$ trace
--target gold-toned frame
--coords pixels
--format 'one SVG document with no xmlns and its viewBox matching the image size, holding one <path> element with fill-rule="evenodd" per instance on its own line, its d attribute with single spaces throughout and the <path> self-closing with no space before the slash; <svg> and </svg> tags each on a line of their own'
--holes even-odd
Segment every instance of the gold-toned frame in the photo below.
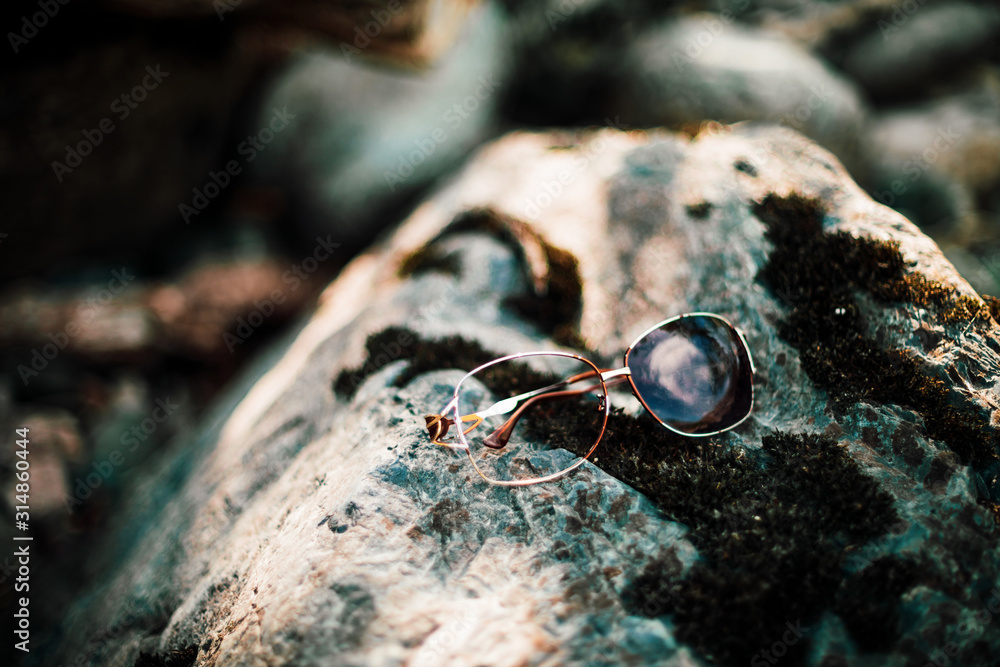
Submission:
<svg viewBox="0 0 1000 667">
<path fill-rule="evenodd" d="M 754 401 L 753 380 L 756 370 L 744 332 L 724 318 L 714 313 L 692 312 L 666 319 L 648 328 L 629 345 L 623 356 L 623 367 L 611 370 L 600 370 L 593 362 L 576 354 L 560 351 L 536 351 L 507 355 L 481 365 L 465 374 L 456 385 L 453 397 L 440 413 L 425 416 L 425 423 L 432 443 L 454 449 L 464 450 L 480 477 L 492 484 L 503 486 L 526 486 L 555 480 L 578 468 L 593 454 L 605 433 L 611 406 L 610 396 L 607 389 L 609 381 L 615 384 L 626 378 L 633 394 L 643 407 L 659 423 L 670 431 L 686 437 L 709 437 L 730 430 L 743 423 L 752 413 Z M 532 356 L 558 356 L 579 360 L 591 368 L 604 396 L 603 416 L 600 431 L 589 451 L 570 466 L 557 473 L 525 480 L 496 480 L 486 475 L 477 465 L 465 436 L 483 422 L 484 417 L 478 414 L 460 415 L 458 403 L 460 390 L 465 381 L 485 369 L 497 364 Z M 722 429 L 703 433 L 690 433 L 679 430 L 666 423 L 653 412 L 642 397 L 632 378 L 628 363 L 630 353 L 636 345 L 652 332 L 675 321 L 692 317 L 708 317 L 721 322 L 737 334 L 750 368 L 750 398 L 747 413 L 738 421 Z M 451 425 L 475 422 L 466 429 L 458 429 L 458 435 L 444 440 Z M 515 399 L 533 398 L 529 393 L 501 400 L 494 407 Z M 504 425 L 517 418 L 517 413 Z M 454 411 L 454 419 L 446 416 Z M 536 392 L 544 392 L 544 387 Z"/>
</svg>

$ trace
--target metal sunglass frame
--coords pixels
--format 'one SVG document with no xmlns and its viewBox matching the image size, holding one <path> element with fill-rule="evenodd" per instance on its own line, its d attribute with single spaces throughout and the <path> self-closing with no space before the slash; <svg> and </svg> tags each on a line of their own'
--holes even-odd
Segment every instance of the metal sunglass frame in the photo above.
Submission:
<svg viewBox="0 0 1000 667">
<path fill-rule="evenodd" d="M 754 396 L 753 391 L 753 380 L 756 370 L 744 332 L 720 315 L 706 312 L 691 312 L 669 318 L 650 327 L 634 339 L 625 351 L 621 368 L 602 371 L 591 361 L 579 355 L 561 351 L 533 351 L 507 355 L 490 361 L 466 373 L 456 385 L 453 397 L 439 413 L 425 416 L 425 423 L 432 443 L 453 449 L 464 450 L 477 473 L 487 482 L 501 486 L 525 486 L 552 481 L 565 475 L 582 465 L 594 452 L 604 436 L 611 407 L 608 383 L 617 384 L 627 379 L 632 393 L 647 412 L 663 426 L 673 432 L 686 437 L 710 437 L 732 429 L 743 423 L 752 413 Z M 459 391 L 466 380 L 487 368 L 504 362 L 533 356 L 556 356 L 578 360 L 591 367 L 603 393 L 603 416 L 600 431 L 589 451 L 570 466 L 558 472 L 540 477 L 524 480 L 497 480 L 486 476 L 476 463 L 465 435 L 480 425 L 485 417 L 476 413 L 464 416 L 458 413 Z M 750 403 L 746 413 L 739 421 L 719 430 L 702 433 L 689 433 L 678 430 L 665 422 L 651 410 L 635 385 L 628 365 L 629 355 L 638 343 L 654 331 L 679 320 L 693 317 L 706 317 L 718 320 L 736 333 L 743 347 L 750 365 Z M 532 392 L 500 400 L 489 409 L 493 409 L 512 399 L 532 398 L 525 394 L 542 395 L 547 386 Z M 470 427 L 457 429 L 457 439 L 442 440 L 452 425 L 474 422 Z M 445 416 L 454 411 L 454 419 Z"/>
</svg>

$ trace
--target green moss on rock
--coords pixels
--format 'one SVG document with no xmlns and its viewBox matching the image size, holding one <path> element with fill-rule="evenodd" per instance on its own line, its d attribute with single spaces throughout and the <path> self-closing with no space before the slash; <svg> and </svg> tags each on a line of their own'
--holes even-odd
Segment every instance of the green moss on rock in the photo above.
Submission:
<svg viewBox="0 0 1000 667">
<path fill-rule="evenodd" d="M 996 323 L 1000 324 L 1000 299 L 992 296 L 983 295 L 982 298 L 984 302 L 989 310 L 990 314 Z"/>
<path fill-rule="evenodd" d="M 861 650 L 867 652 L 880 652 L 889 650 L 900 635 L 900 618 L 898 605 L 884 605 L 883 600 L 896 600 L 918 582 L 920 569 L 915 562 L 887 556 L 878 559 L 868 566 L 843 580 L 835 596 L 835 609 Z"/>
<path fill-rule="evenodd" d="M 191 645 L 178 650 L 174 650 L 160 654 L 149 654 L 141 651 L 136 661 L 134 667 L 191 667 L 197 661 L 198 651 L 198 645 Z"/>
<path fill-rule="evenodd" d="M 862 291 L 882 302 L 907 302 L 929 308 L 943 324 L 970 320 L 985 314 L 985 305 L 967 297 L 955 298 L 955 290 L 908 272 L 897 242 L 854 237 L 844 232 L 825 234 L 822 229 L 823 210 L 819 202 L 794 195 L 784 199 L 771 194 L 753 208 L 756 215 L 763 221 L 774 249 L 758 277 L 789 307 L 789 313 L 778 325 L 778 334 L 800 352 L 803 368 L 813 382 L 829 393 L 837 408 L 844 410 L 860 401 L 895 404 L 922 413 L 929 436 L 945 443 L 965 461 L 980 470 L 1000 458 L 1000 436 L 984 415 L 951 405 L 948 384 L 927 374 L 920 359 L 907 350 L 884 349 L 867 337 L 855 294 Z"/>
<path fill-rule="evenodd" d="M 745 663 L 783 636 L 789 623 L 810 627 L 829 606 L 847 577 L 843 566 L 848 553 L 898 519 L 889 496 L 879 490 L 834 440 L 820 436 L 776 433 L 764 438 L 764 448 L 772 460 L 765 470 L 741 453 L 660 433 L 657 426 L 617 415 L 595 463 L 647 495 L 661 511 L 691 528 L 689 537 L 702 556 L 683 579 L 678 579 L 669 563 L 659 570 L 653 565 L 634 579 L 625 595 L 631 605 L 653 616 L 672 615 L 680 639 L 711 659 L 726 664 Z M 897 609 L 898 593 L 874 589 L 861 596 L 872 608 Z M 807 631 L 783 659 L 790 665 L 801 663 L 810 641 Z M 899 631 L 892 622 L 878 626 L 890 641 Z"/>
<path fill-rule="evenodd" d="M 445 254 L 438 245 L 428 244 L 407 256 L 402 262 L 397 272 L 398 277 L 404 279 L 428 272 L 439 272 L 447 275 L 458 276 L 460 272 L 460 266 L 456 257 L 452 254 Z"/>
<path fill-rule="evenodd" d="M 335 393 L 344 398 L 350 398 L 363 381 L 389 364 L 401 360 L 409 360 L 407 367 L 394 379 L 393 386 L 402 387 L 416 376 L 430 371 L 451 369 L 470 370 L 499 356 L 460 336 L 452 336 L 433 341 L 424 340 L 406 327 L 389 327 L 368 337 L 365 344 L 366 360 L 357 367 L 343 370 L 332 383 Z"/>
</svg>

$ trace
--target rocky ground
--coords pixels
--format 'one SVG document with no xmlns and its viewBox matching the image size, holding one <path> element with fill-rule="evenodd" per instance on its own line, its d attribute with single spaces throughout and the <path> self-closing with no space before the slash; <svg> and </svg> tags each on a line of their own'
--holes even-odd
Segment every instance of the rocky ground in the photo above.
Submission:
<svg viewBox="0 0 1000 667">
<path fill-rule="evenodd" d="M 742 126 L 703 133 L 693 140 L 666 133 L 514 134 L 484 148 L 451 184 L 420 206 L 395 234 L 345 267 L 301 332 L 255 363 L 192 436 L 181 438 L 149 477 L 136 481 L 98 559 L 106 576 L 71 609 L 57 641 L 34 664 L 152 665 L 321 664 L 549 665 L 578 664 L 745 664 L 781 658 L 784 664 L 917 665 L 943 657 L 957 664 L 993 664 L 1000 647 L 1000 626 L 990 622 L 1000 580 L 995 546 L 998 519 L 997 302 L 982 300 L 929 239 L 905 218 L 865 196 L 830 154 L 790 131 Z M 557 483 L 510 490 L 486 485 L 460 455 L 430 445 L 421 417 L 445 403 L 462 369 L 494 355 L 570 344 L 609 364 L 637 333 L 664 316 L 692 310 L 717 311 L 744 327 L 758 366 L 756 410 L 744 427 L 704 442 L 670 435 L 652 421 L 616 412 L 594 461 Z M 533 203 L 545 212 L 533 220 L 522 211 Z"/>
<path fill-rule="evenodd" d="M 726 599 L 741 573 L 691 570 L 702 559 L 737 552 L 722 525 L 739 536 L 781 490 L 760 477 L 777 455 L 824 459 L 830 441 L 845 446 L 866 477 L 835 456 L 832 469 L 863 486 L 878 521 L 851 515 L 844 533 L 765 532 L 760 543 L 792 541 L 788 554 L 823 572 L 797 600 L 783 578 L 764 606 L 793 609 L 824 629 L 791 651 L 805 661 L 890 653 L 904 665 L 955 643 L 968 665 L 995 640 L 960 623 L 989 603 L 990 562 L 925 561 L 939 540 L 962 553 L 992 544 L 931 529 L 931 500 L 899 495 L 908 478 L 919 487 L 951 486 L 954 468 L 970 486 L 954 504 L 955 530 L 986 515 L 997 499 L 993 419 L 994 347 L 979 295 L 1000 294 L 1000 11 L 989 2 L 718 0 L 667 3 L 508 0 L 474 7 L 456 41 L 425 71 L 384 65 L 424 59 L 414 42 L 364 45 L 341 23 L 312 21 L 304 3 L 290 21 L 263 21 L 268 6 L 219 19 L 137 16 L 94 23 L 91 6 L 73 4 L 0 72 L 14 129 L 0 146 L 7 227 L 1 231 L 0 422 L 7 430 L 28 424 L 34 435 L 33 521 L 46 590 L 38 624 L 54 624 L 87 581 L 127 554 L 144 520 L 163 527 L 185 554 L 201 528 L 119 511 L 144 494 L 164 502 L 191 480 L 191 446 L 215 457 L 210 421 L 219 425 L 245 389 L 306 331 L 360 349 L 364 337 L 389 326 L 410 328 L 439 362 L 435 339 L 464 332 L 489 352 L 538 346 L 546 339 L 612 357 L 636 328 L 687 307 L 714 308 L 751 321 L 786 369 L 783 384 L 815 388 L 761 404 L 758 423 L 718 455 L 671 443 L 649 445 L 683 477 L 716 489 L 724 478 L 738 489 L 706 508 L 672 496 L 631 463 L 604 459 L 582 473 L 603 489 L 599 507 L 626 497 L 676 545 L 678 565 L 641 558 L 608 564 L 611 616 L 557 613 L 552 652 L 526 650 L 536 661 L 585 655 L 580 619 L 620 643 L 626 620 L 653 643 L 630 639 L 607 656 L 677 654 L 726 663 L 757 657 L 757 638 L 782 628 L 774 610 L 737 636 L 747 613 L 713 618 L 704 599 Z M 308 325 L 321 291 L 356 253 L 405 218 L 437 229 L 476 206 L 529 223 L 542 240 L 517 235 L 512 258 L 486 238 L 441 241 L 439 251 L 401 259 L 388 250 L 415 232 L 401 233 L 361 260 L 412 276 L 392 288 L 358 284 L 359 294 L 414 302 L 378 323 Z M 168 75 L 85 163 L 57 183 L 51 165 L 148 63 L 167 62 Z M 146 620 L 74 632 L 130 631 L 151 661 L 192 646 L 163 629 L 201 580 L 165 562 L 148 575 L 178 577 L 181 592 L 133 615 Z M 260 433 L 262 456 L 288 458 L 328 428 L 305 417 L 286 447 Z M 609 127 L 605 133 L 508 137 L 463 168 L 483 142 L 524 127 Z M 204 210 L 180 211 L 233 158 L 241 171 Z M 713 253 L 718 242 L 684 226 L 723 217 L 746 246 Z M 873 200 L 894 208 L 934 241 L 905 224 L 866 228 L 869 204 L 854 182 Z M 828 156 L 763 129 L 767 124 L 804 134 L 843 164 L 808 177 Z M 283 111 L 290 115 L 251 163 L 239 148 Z M 848 600 L 873 580 L 881 582 L 880 620 Z M 308 403 L 340 415 L 353 397 L 314 387 Z M 397 525 L 447 525 L 426 507 L 398 511 Z M 538 257 L 549 257 L 559 299 L 540 299 Z M 524 507 L 520 526 L 535 525 L 528 495 L 491 493 L 495 504 Z M 630 535 L 627 519 L 617 550 L 652 555 L 651 536 Z M 781 303 L 770 311 L 743 294 L 715 303 L 742 282 Z M 385 631 L 403 646 L 384 660 L 413 659 L 424 640 Z M 794 501 L 816 510 L 821 481 L 796 483 Z M 642 590 L 676 601 L 641 621 Z M 506 301 L 524 287 L 521 269 L 497 268 L 527 258 L 535 292 Z M 12 604 L 12 562 L 0 562 L 0 602 Z M 344 655 L 377 662 L 358 629 L 359 644 L 343 644 Z M 582 292 L 574 296 L 572 272 L 551 245 L 575 256 Z M 778 582 L 777 568 L 797 566 L 779 557 L 752 576 Z M 423 290 L 454 273 L 462 280 L 428 301 Z M 98 602 L 141 597 L 119 581 Z M 575 508 L 582 488 L 566 483 L 554 492 Z M 5 489 L 13 484 L 13 453 L 6 451 L 0 472 Z M 836 553 L 847 565 L 807 560 L 821 550 Z M 469 263 L 500 272 L 473 284 Z M 834 234 L 843 228 L 876 240 L 868 245 Z M 737 167 L 700 164 L 715 150 Z M 232 520 L 243 513 L 239 493 L 225 504 Z M 228 655 L 210 641 L 197 660 Z M 570 578 L 598 571 L 572 559 Z M 261 479 L 262 489 L 284 475 L 284 463 Z M 518 628 L 548 618 L 534 606 Z M 565 160 L 569 186 L 547 160 Z M 776 509 L 775 525 L 802 525 Z M 830 188 L 861 204 L 833 203 Z M 330 289 L 319 311 L 340 306 Z M 331 355 L 328 373 L 351 364 Z M 482 226 L 509 246 L 511 234 Z M 78 635 L 61 646 L 92 646 Z M 613 250 L 614 267 L 593 248 Z M 378 610 L 378 585 L 365 589 Z M 114 642 L 118 657 L 138 654 Z M 742 122 L 736 138 L 723 123 Z"/>
</svg>

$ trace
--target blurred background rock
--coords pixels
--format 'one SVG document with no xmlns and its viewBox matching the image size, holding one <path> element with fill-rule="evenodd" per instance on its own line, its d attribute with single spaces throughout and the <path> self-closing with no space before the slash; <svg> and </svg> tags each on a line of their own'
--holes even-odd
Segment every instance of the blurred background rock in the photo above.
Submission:
<svg viewBox="0 0 1000 667">
<path fill-rule="evenodd" d="M 268 341 L 293 330 L 322 287 L 359 250 L 404 216 L 427 191 L 449 177 L 477 146 L 513 127 L 662 126 L 696 135 L 711 121 L 776 123 L 800 131 L 833 152 L 875 199 L 902 212 L 935 238 L 966 279 L 982 294 L 1000 294 L 1000 9 L 992 2 L 916 0 L 714 0 L 675 2 L 648 0 L 535 0 L 343 3 L 208 0 L 9 2 L 0 12 L 8 43 L 0 77 L 0 420 L 5 432 L 30 424 L 33 444 L 32 524 L 44 549 L 52 610 L 72 596 L 88 565 L 79 555 L 128 481 L 128 471 L 142 465 L 197 419 L 216 392 Z M 12 449 L 3 447 L 0 474 L 5 510 L 11 514 Z M 9 563 L 4 563 L 2 595 L 10 602 Z"/>
</svg>

